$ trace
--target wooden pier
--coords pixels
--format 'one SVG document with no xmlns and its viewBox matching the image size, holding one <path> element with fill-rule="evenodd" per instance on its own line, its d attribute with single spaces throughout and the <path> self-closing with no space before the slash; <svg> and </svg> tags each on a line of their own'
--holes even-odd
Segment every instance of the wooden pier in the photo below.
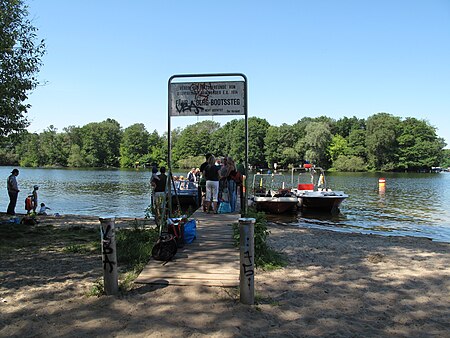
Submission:
<svg viewBox="0 0 450 338">
<path fill-rule="evenodd" d="M 239 285 L 239 250 L 234 244 L 232 236 L 233 235 L 232 224 L 237 223 L 240 216 L 240 213 L 226 214 L 207 214 L 198 209 L 189 219 L 196 219 L 197 229 L 197 238 L 190 244 L 186 244 L 183 248 L 179 249 L 172 261 L 166 262 L 156 261 L 152 257 L 135 282 L 145 284 L 188 285 L 221 286 L 224 287 L 234 287 Z"/>
</svg>

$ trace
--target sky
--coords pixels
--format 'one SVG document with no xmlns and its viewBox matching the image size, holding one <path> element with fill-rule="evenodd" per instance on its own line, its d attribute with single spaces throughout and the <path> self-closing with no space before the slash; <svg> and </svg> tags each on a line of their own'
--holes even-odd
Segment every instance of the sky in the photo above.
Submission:
<svg viewBox="0 0 450 338">
<path fill-rule="evenodd" d="M 242 73 L 248 78 L 248 116 L 265 118 L 271 125 L 292 124 L 304 117 L 328 116 L 337 120 L 343 117 L 365 118 L 382 111 L 396 116 L 424 119 L 437 129 L 437 136 L 444 138 L 450 149 L 450 0 L 374 0 L 370 1 L 350 0 L 237 1 L 75 0 L 26 0 L 33 23 L 39 30 L 37 35 L 46 41 L 47 50 L 38 79 L 43 82 L 30 96 L 29 131 L 40 132 L 52 125 L 60 131 L 67 126 L 80 126 L 113 118 L 124 128 L 136 123 L 143 123 L 150 132 L 156 130 L 161 134 L 168 130 L 168 79 L 175 74 Z M 230 117 L 176 117 L 171 119 L 171 127 L 182 127 L 207 118 L 224 124 Z"/>
</svg>

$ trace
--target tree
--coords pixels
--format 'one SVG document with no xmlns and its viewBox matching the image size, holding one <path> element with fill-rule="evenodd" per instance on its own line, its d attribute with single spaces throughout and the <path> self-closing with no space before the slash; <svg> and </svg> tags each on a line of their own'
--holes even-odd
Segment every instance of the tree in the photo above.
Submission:
<svg viewBox="0 0 450 338">
<path fill-rule="evenodd" d="M 442 158 L 442 150 L 444 146 L 443 139 L 438 138 L 436 134 L 436 129 L 423 120 L 419 120 L 415 118 L 407 118 L 401 122 L 401 131 L 397 140 L 399 147 L 399 159 L 398 168 L 411 171 L 428 170 L 433 166 L 439 166 Z"/>
<path fill-rule="evenodd" d="M 332 137 L 331 143 L 328 149 L 328 152 L 333 162 L 341 155 L 344 155 L 348 153 L 348 143 L 346 139 L 342 136 L 339 134 L 337 134 Z"/>
<path fill-rule="evenodd" d="M 23 0 L 0 0 L 0 137 L 8 136 L 10 134 L 23 131 L 29 124 L 25 115 L 31 104 L 26 104 L 25 102 L 29 94 L 39 83 L 36 77 L 42 63 L 41 59 L 45 53 L 45 45 L 44 40 L 37 41 L 37 28 L 32 25 L 31 21 L 27 18 L 29 13 Z"/>
<path fill-rule="evenodd" d="M 369 117 L 367 121 L 366 148 L 367 148 L 369 166 L 374 169 L 387 171 L 395 169 L 398 162 L 397 156 L 398 152 L 398 144 L 397 139 L 400 129 L 400 118 L 387 113 L 379 113 Z"/>
<path fill-rule="evenodd" d="M 269 124 L 265 119 L 254 117 L 248 118 L 248 161 L 251 166 L 263 167 L 267 166 L 265 159 L 264 148 L 264 142 Z M 234 159 L 236 163 L 244 163 L 245 159 L 245 119 L 239 119 L 234 126 L 233 130 L 228 136 L 229 152 L 223 155 L 229 155 Z"/>
<path fill-rule="evenodd" d="M 117 121 L 108 118 L 107 120 L 99 123 L 95 122 L 87 124 L 81 128 L 82 138 L 82 145 L 81 152 L 82 156 L 85 156 L 86 164 L 91 167 L 119 167 L 120 150 L 119 150 L 121 141 L 122 133 L 120 125 Z"/>
<path fill-rule="evenodd" d="M 148 152 L 149 146 L 149 136 L 150 136 L 143 123 L 136 123 L 126 128 L 123 133 L 122 140 L 120 147 L 120 163 L 121 167 L 132 167 L 135 163 L 140 161 Z"/>
<path fill-rule="evenodd" d="M 314 164 L 322 167 L 327 168 L 329 164 L 329 162 L 327 154 L 327 150 L 330 144 L 332 139 L 332 135 L 329 128 L 328 124 L 324 122 L 312 122 L 307 126 L 305 130 L 306 134 L 303 143 L 306 150 L 304 159 L 309 161 Z"/>
<path fill-rule="evenodd" d="M 366 134 L 366 130 L 364 129 L 352 129 L 348 137 L 348 151 L 347 155 L 359 157 L 366 161 L 367 157 L 367 151 L 365 146 Z"/>
<path fill-rule="evenodd" d="M 450 168 L 450 149 L 443 149 L 443 154 L 440 166 L 444 168 Z"/>
<path fill-rule="evenodd" d="M 301 133 L 298 124 L 294 125 L 283 124 L 278 127 L 274 126 L 270 126 L 267 130 L 265 141 L 265 149 L 266 159 L 269 165 L 276 163 L 282 167 L 286 167 L 290 164 L 294 164 L 300 161 L 304 151 L 301 147 L 297 147 L 301 138 Z"/>
<path fill-rule="evenodd" d="M 174 163 L 179 160 L 195 156 L 204 155 L 205 153 L 210 151 L 210 146 L 211 136 L 221 125 L 217 122 L 206 120 L 188 126 L 182 130 L 178 138 L 172 144 L 172 155 Z"/>
<path fill-rule="evenodd" d="M 338 134 L 345 138 L 349 137 L 351 131 L 356 129 L 360 130 L 365 128 L 365 120 L 363 119 L 359 119 L 355 116 L 351 118 L 345 117 L 344 117 L 340 119 L 335 122 L 334 130 L 332 130 L 333 134 Z"/>
</svg>

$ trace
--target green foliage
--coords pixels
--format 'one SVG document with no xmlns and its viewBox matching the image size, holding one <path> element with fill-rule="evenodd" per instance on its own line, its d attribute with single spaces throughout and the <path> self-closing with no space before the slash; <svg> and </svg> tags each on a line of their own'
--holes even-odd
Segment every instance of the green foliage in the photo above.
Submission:
<svg viewBox="0 0 450 338">
<path fill-rule="evenodd" d="M 133 167 L 136 162 L 140 163 L 140 159 L 144 157 L 148 152 L 150 135 L 142 123 L 137 123 L 132 125 L 125 129 L 122 136 L 122 140 L 120 146 L 120 167 Z"/>
<path fill-rule="evenodd" d="M 197 168 L 204 162 L 205 158 L 204 156 L 200 155 L 198 156 L 190 156 L 184 159 L 181 159 L 177 161 L 177 167 L 180 168 L 186 169 Z"/>
<path fill-rule="evenodd" d="M 103 280 L 102 278 L 98 278 L 91 287 L 87 294 L 88 297 L 99 297 L 105 294 L 105 292 Z"/>
<path fill-rule="evenodd" d="M 340 135 L 338 134 L 337 134 L 333 136 L 331 143 L 328 149 L 328 152 L 330 156 L 332 161 L 335 161 L 338 157 L 347 153 L 348 153 L 348 143 L 346 139 Z"/>
<path fill-rule="evenodd" d="M 99 241 L 91 241 L 93 242 L 85 243 L 81 243 L 71 244 L 63 248 L 63 251 L 69 253 L 88 254 L 98 252 L 101 250 Z"/>
<path fill-rule="evenodd" d="M 124 266 L 129 269 L 134 269 L 138 266 L 142 266 L 147 262 L 151 255 L 152 248 L 158 237 L 158 231 L 155 229 L 144 229 L 135 227 L 131 229 L 118 229 L 116 232 L 116 243 L 118 264 Z"/>
<path fill-rule="evenodd" d="M 31 22 L 28 18 L 28 9 L 23 0 L 0 0 L 0 7 L 0 113 L 0 137 L 23 131 L 29 124 L 25 115 L 31 106 L 25 103 L 29 94 L 39 83 L 36 77 L 42 63 L 41 59 L 45 52 L 45 47 L 44 40 L 37 41 L 37 28 L 33 26 Z"/>
<path fill-rule="evenodd" d="M 360 157 L 355 156 L 339 155 L 337 159 L 333 161 L 333 167 L 336 171 L 355 172 L 367 171 L 367 166 L 362 158 Z"/>
<path fill-rule="evenodd" d="M 205 120 L 188 126 L 181 131 L 178 137 L 172 148 L 173 153 L 172 157 L 174 162 L 192 156 L 201 156 L 210 151 L 209 147 L 211 139 L 211 135 L 220 127 L 219 123 L 207 120 Z"/>
<path fill-rule="evenodd" d="M 368 156 L 368 163 L 371 168 L 377 170 L 392 170 L 395 166 L 398 156 L 398 144 L 397 140 L 400 130 L 400 118 L 391 115 L 386 113 L 378 113 L 368 118 L 367 123 L 366 145 Z"/>
<path fill-rule="evenodd" d="M 282 255 L 271 248 L 267 243 L 267 239 L 271 232 L 267 228 L 267 220 L 264 212 L 258 212 L 250 207 L 248 211 L 244 217 L 253 218 L 256 220 L 254 228 L 254 239 L 255 261 L 255 265 L 261 269 L 270 270 L 280 268 L 286 265 L 286 259 Z M 233 223 L 234 238 L 236 245 L 239 245 L 239 226 L 236 222 L 234 225 Z"/>
<path fill-rule="evenodd" d="M 334 170 L 345 171 L 377 170 L 392 171 L 425 171 L 444 162 L 444 141 L 436 135 L 436 129 L 426 122 L 411 118 L 401 119 L 386 113 L 380 113 L 369 117 L 367 121 L 355 118 L 345 118 L 335 121 L 324 116 L 316 118 L 303 118 L 292 125 L 270 126 L 266 120 L 254 117 L 250 118 L 248 128 L 249 165 L 258 168 L 272 168 L 275 162 L 280 169 L 300 165 L 305 159 L 328 170 L 332 164 Z M 168 133 L 160 136 L 156 130 L 149 134 L 143 124 L 137 123 L 123 130 L 115 120 L 108 119 L 102 122 L 90 123 L 81 127 L 69 126 L 60 134 L 52 125 L 38 135 L 24 132 L 20 136 L 13 134 L 6 138 L 0 138 L 0 162 L 4 165 L 38 166 L 103 167 L 133 167 L 137 163 L 163 165 L 167 167 Z M 217 156 L 232 156 L 237 164 L 243 163 L 245 155 L 244 119 L 235 119 L 220 127 L 218 123 L 211 121 L 203 121 L 183 128 L 176 128 L 171 132 L 172 155 L 172 166 L 186 169 L 199 166 L 204 160 L 204 154 L 210 152 Z"/>
<path fill-rule="evenodd" d="M 327 168 L 329 161 L 327 151 L 332 139 L 332 135 L 330 131 L 329 126 L 324 122 L 313 122 L 307 125 L 305 130 L 306 134 L 303 143 L 306 150 L 304 159 L 309 161 L 319 166 Z"/>
<path fill-rule="evenodd" d="M 440 166 L 444 168 L 450 168 L 450 149 L 444 149 L 443 152 L 443 154 Z"/>
<path fill-rule="evenodd" d="M 399 159 L 396 168 L 412 171 L 426 170 L 433 166 L 439 166 L 443 155 L 442 150 L 444 143 L 442 139 L 437 138 L 436 129 L 430 126 L 426 121 L 413 118 L 407 118 L 401 122 L 401 132 L 397 139 L 399 147 Z"/>
</svg>

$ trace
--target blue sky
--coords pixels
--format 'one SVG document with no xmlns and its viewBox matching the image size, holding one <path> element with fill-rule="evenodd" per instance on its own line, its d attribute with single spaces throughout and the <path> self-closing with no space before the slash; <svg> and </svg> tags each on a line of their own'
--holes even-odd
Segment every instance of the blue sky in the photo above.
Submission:
<svg viewBox="0 0 450 338">
<path fill-rule="evenodd" d="M 39 77 L 46 85 L 38 87 L 30 97 L 31 108 L 29 116 L 32 123 L 28 130 L 39 132 L 53 124 L 59 131 L 70 125 L 80 126 L 113 118 L 124 127 L 143 122 L 149 131 L 157 130 L 161 134 L 167 130 L 167 80 L 175 74 L 240 72 L 248 76 L 249 115 L 264 118 L 272 125 L 291 124 L 305 116 L 314 117 L 323 115 L 338 119 L 345 116 L 365 118 L 379 112 L 386 112 L 396 116 L 425 119 L 438 129 L 437 133 L 450 144 L 450 0 L 331 1 L 186 1 L 46 0 L 28 0 L 29 10 L 40 37 L 46 39 L 47 51 Z M 172 126 L 183 126 L 199 121 L 194 117 L 172 119 Z M 214 121 L 227 122 L 226 117 L 214 117 Z"/>
</svg>

